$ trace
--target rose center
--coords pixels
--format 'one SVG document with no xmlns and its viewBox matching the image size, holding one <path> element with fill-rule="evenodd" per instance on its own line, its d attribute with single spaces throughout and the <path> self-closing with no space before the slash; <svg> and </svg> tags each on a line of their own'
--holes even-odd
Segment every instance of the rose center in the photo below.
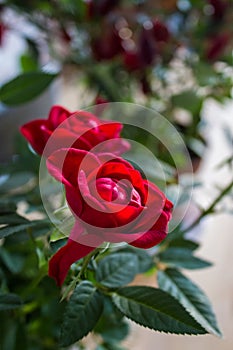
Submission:
<svg viewBox="0 0 233 350">
<path fill-rule="evenodd" d="M 102 198 L 106 201 L 112 202 L 113 201 L 118 204 L 130 204 L 136 206 L 141 205 L 141 200 L 140 196 L 136 190 L 131 185 L 128 180 L 123 180 L 119 181 L 114 179 L 108 178 L 99 178 L 96 182 L 96 187 L 99 194 Z"/>
</svg>

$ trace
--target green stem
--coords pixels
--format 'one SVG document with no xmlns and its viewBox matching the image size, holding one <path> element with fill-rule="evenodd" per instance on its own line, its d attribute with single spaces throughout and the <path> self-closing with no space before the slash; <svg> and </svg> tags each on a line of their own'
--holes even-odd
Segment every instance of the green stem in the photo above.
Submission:
<svg viewBox="0 0 233 350">
<path fill-rule="evenodd" d="M 29 227 L 26 229 L 27 235 L 28 233 L 29 238 L 31 241 L 34 247 L 37 248 L 37 244 L 35 238 L 34 239 L 32 229 L 33 228 Z"/>
<path fill-rule="evenodd" d="M 78 282 L 81 280 L 83 275 L 85 275 L 85 273 L 89 263 L 94 255 L 99 251 L 99 248 L 97 248 L 91 252 L 84 258 L 82 267 L 78 274 L 66 289 L 62 296 L 61 301 L 62 301 L 67 298 L 67 297 L 73 290 Z"/>
<path fill-rule="evenodd" d="M 213 213 L 215 207 L 220 201 L 231 189 L 233 185 L 233 181 L 230 181 L 232 182 L 225 187 L 225 188 L 217 197 L 207 209 L 203 210 L 200 216 L 189 226 L 182 231 L 184 233 L 188 232 L 189 231 L 195 227 L 200 222 L 202 218 L 212 213 Z"/>
</svg>

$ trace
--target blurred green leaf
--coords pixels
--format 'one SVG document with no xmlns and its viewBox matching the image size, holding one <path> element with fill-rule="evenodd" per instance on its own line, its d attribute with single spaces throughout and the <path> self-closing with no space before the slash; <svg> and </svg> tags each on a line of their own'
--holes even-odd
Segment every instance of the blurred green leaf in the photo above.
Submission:
<svg viewBox="0 0 233 350">
<path fill-rule="evenodd" d="M 196 138 L 191 138 L 190 136 L 186 142 L 187 146 L 198 156 L 201 158 L 203 158 L 204 153 L 206 150 L 206 145 L 200 140 Z"/>
<path fill-rule="evenodd" d="M 185 248 L 188 249 L 192 251 L 196 250 L 199 246 L 199 244 L 193 241 L 186 239 L 181 238 L 179 239 L 172 240 L 169 244 L 169 248 L 170 247 Z"/>
<path fill-rule="evenodd" d="M 19 188 L 19 191 L 23 190 L 22 187 L 26 185 L 31 181 L 33 177 L 32 173 L 25 171 L 21 172 L 16 172 L 5 178 L 5 181 L 2 182 L 0 186 L 0 193 L 7 193 L 10 191 L 12 191 Z"/>
<path fill-rule="evenodd" d="M 8 269 L 14 274 L 21 272 L 24 265 L 25 259 L 26 258 L 18 253 L 11 253 L 2 247 L 0 251 L 0 257 Z"/>
<path fill-rule="evenodd" d="M 184 334 L 202 334 L 206 333 L 202 326 L 198 324 L 176 299 L 162 290 L 144 286 L 132 286 L 118 289 L 116 293 L 113 296 L 113 301 L 123 314 L 132 320 L 141 325 L 158 331 L 162 331 L 167 333 Z"/>
<path fill-rule="evenodd" d="M 11 310 L 19 307 L 22 305 L 22 301 L 18 295 L 12 293 L 6 294 L 2 294 L 1 292 L 0 297 L 0 311 L 7 310 Z"/>
<path fill-rule="evenodd" d="M 17 210 L 17 206 L 16 205 L 13 201 L 6 199 L 0 199 L 0 216 L 3 216 L 7 214 L 15 214 L 16 210 Z M 1 221 L 1 217 L 0 219 Z"/>
<path fill-rule="evenodd" d="M 190 249 L 184 248 L 180 248 L 172 247 L 157 255 L 160 260 L 160 261 L 168 265 L 168 266 L 184 268 L 189 269 L 199 269 L 208 267 L 212 265 L 210 262 L 203 260 L 192 255 L 192 251 Z"/>
<path fill-rule="evenodd" d="M 24 73 L 29 72 L 36 71 L 38 69 L 38 65 L 35 59 L 29 54 L 23 54 L 20 58 L 20 62 L 22 70 Z"/>
<path fill-rule="evenodd" d="M 27 219 L 15 213 L 10 213 L 12 214 L 4 215 L 0 215 L 0 225 L 3 224 L 11 225 L 14 224 L 18 224 L 27 223 L 28 221 Z"/>
<path fill-rule="evenodd" d="M 166 269 L 166 270 L 158 272 L 158 279 L 159 287 L 170 294 L 177 299 L 201 326 L 206 329 L 207 332 L 221 337 L 221 333 L 217 325 L 216 319 L 211 306 L 208 299 L 201 289 L 198 287 L 191 281 L 183 275 L 177 270 L 173 269 Z"/>
<path fill-rule="evenodd" d="M 194 115 L 199 114 L 200 111 L 202 106 L 203 99 L 199 96 L 198 96 L 196 92 L 192 90 L 188 90 L 176 95 L 173 95 L 171 99 L 172 104 L 176 107 L 182 108 L 189 111 Z"/>
<path fill-rule="evenodd" d="M 113 343 L 116 342 L 121 341 L 127 336 L 129 331 L 129 327 L 128 323 L 124 320 L 124 316 L 122 314 L 116 307 L 112 302 L 113 301 L 109 298 L 105 297 L 104 300 L 104 309 L 102 314 L 94 330 L 95 333 L 99 333 L 106 343 L 107 342 Z"/>
<path fill-rule="evenodd" d="M 3 227 L 4 228 L 0 228 L 0 238 L 3 238 L 13 234 L 23 232 L 27 230 L 28 229 L 35 227 L 38 229 L 48 226 L 49 222 L 45 220 L 37 220 L 33 221 L 28 221 L 27 223 L 18 225 Z"/>
<path fill-rule="evenodd" d="M 18 76 L 12 80 L 3 85 L 0 90 L 0 101 L 7 105 L 12 106 L 24 103 L 29 101 L 36 97 L 44 91 L 52 82 L 57 76 L 57 74 L 51 74 L 40 72 L 29 72 Z"/>
<path fill-rule="evenodd" d="M 194 73 L 199 85 L 202 86 L 213 86 L 217 85 L 220 81 L 221 78 L 220 77 L 218 73 L 214 70 L 213 66 L 204 62 L 198 62 L 194 68 Z"/>
<path fill-rule="evenodd" d="M 61 330 L 60 339 L 60 345 L 65 347 L 70 345 L 81 339 L 89 333 L 93 329 L 97 322 L 100 317 L 103 310 L 103 296 L 99 293 L 91 282 L 87 281 L 83 281 L 76 287 L 67 305 L 64 316 Z"/>
<path fill-rule="evenodd" d="M 51 241 L 50 244 L 51 250 L 54 255 L 58 249 L 59 249 L 65 245 L 67 241 L 67 238 L 61 238 L 63 239 L 59 239 L 55 241 Z"/>
<path fill-rule="evenodd" d="M 98 264 L 98 268 L 96 272 L 96 280 L 103 285 L 109 288 L 114 288 L 122 286 L 127 284 L 133 280 L 135 276 L 138 272 L 138 260 L 136 255 L 129 253 L 119 253 L 115 254 L 112 254 L 102 259 Z"/>
</svg>

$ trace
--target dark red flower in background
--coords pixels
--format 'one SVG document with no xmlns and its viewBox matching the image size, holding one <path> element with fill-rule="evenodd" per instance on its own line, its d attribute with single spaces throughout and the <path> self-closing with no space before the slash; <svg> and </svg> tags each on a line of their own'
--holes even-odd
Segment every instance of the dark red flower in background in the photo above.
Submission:
<svg viewBox="0 0 233 350">
<path fill-rule="evenodd" d="M 230 35 L 227 33 L 222 33 L 210 39 L 209 44 L 209 46 L 206 53 L 206 56 L 209 61 L 214 61 L 220 58 L 221 56 L 224 52 L 229 43 L 230 39 Z"/>
<path fill-rule="evenodd" d="M 166 25 L 157 19 L 153 21 L 153 35 L 155 40 L 159 42 L 168 42 L 169 38 L 170 38 L 170 34 L 168 29 Z"/>
</svg>

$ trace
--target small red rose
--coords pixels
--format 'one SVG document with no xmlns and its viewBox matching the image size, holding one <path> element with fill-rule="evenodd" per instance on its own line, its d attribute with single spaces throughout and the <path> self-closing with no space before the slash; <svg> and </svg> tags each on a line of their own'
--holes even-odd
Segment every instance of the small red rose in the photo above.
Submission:
<svg viewBox="0 0 233 350">
<path fill-rule="evenodd" d="M 117 122 L 107 122 L 99 119 L 98 117 L 91 113 L 86 111 L 81 111 L 71 112 L 60 106 L 53 106 L 50 111 L 48 119 L 37 119 L 23 125 L 20 130 L 23 135 L 38 154 L 47 156 L 58 149 L 66 147 L 71 147 L 79 149 L 90 150 L 99 144 L 98 150 L 101 151 L 101 145 L 104 141 L 111 140 L 107 145 L 104 143 L 102 148 L 116 154 L 121 154 L 129 149 L 129 143 L 119 137 L 122 129 L 122 124 Z"/>
</svg>

